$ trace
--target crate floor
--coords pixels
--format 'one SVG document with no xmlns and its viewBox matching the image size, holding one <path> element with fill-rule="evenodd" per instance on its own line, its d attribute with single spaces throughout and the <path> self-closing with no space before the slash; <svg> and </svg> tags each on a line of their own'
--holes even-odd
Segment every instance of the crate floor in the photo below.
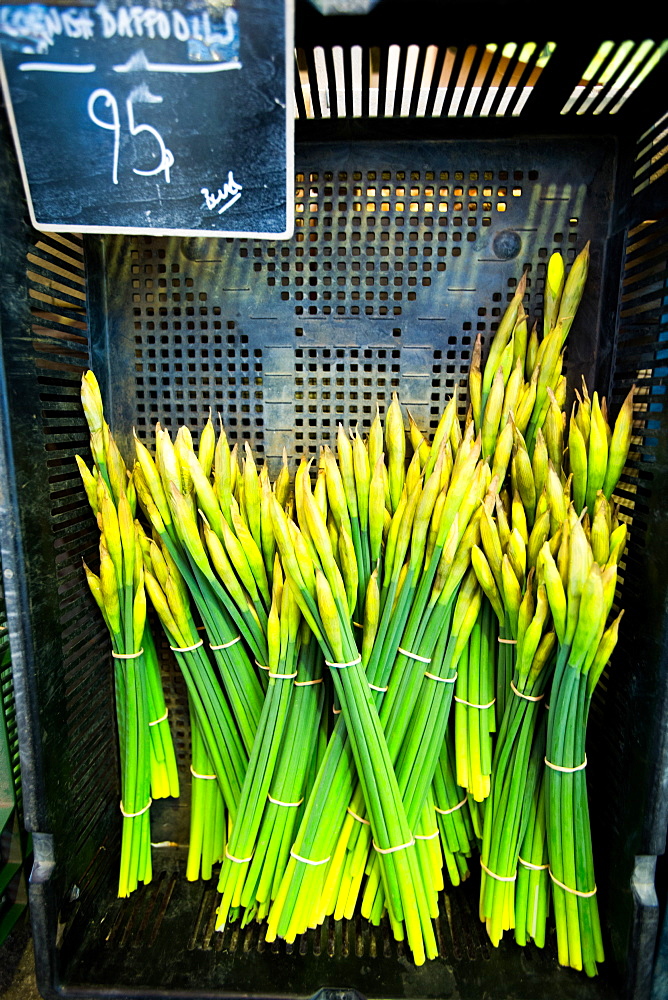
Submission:
<svg viewBox="0 0 668 1000">
<path fill-rule="evenodd" d="M 219 934 L 214 928 L 218 897 L 215 878 L 208 883 L 187 883 L 181 866 L 171 865 L 158 870 L 153 882 L 126 900 L 114 900 L 101 907 L 97 920 L 75 921 L 78 931 L 66 935 L 61 948 L 62 994 L 81 996 L 91 992 L 139 997 L 145 991 L 204 997 L 239 995 L 262 997 L 311 996 L 323 987 L 335 989 L 339 1000 L 349 1000 L 356 990 L 365 997 L 460 998 L 467 1000 L 611 1000 L 622 996 L 619 985 L 611 981 L 612 970 L 604 964 L 596 980 L 557 966 L 553 935 L 543 952 L 535 947 L 519 948 L 510 938 L 495 950 L 489 943 L 477 915 L 477 877 L 442 894 L 439 918 L 435 921 L 440 957 L 416 969 L 407 947 L 394 941 L 387 926 L 373 927 L 360 917 L 352 921 L 326 921 L 322 927 L 301 936 L 291 945 L 281 941 L 266 943 L 266 925 L 253 923 L 243 930 L 235 923 Z"/>
</svg>

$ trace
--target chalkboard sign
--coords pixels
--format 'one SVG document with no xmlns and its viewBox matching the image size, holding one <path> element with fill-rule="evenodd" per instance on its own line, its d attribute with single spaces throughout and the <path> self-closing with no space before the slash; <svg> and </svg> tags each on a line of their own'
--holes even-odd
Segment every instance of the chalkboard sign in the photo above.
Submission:
<svg viewBox="0 0 668 1000">
<path fill-rule="evenodd" d="M 0 75 L 34 226 L 45 231 L 169 233 L 187 235 L 290 237 L 293 223 L 292 0 L 144 0 L 145 5 L 102 0 L 94 6 L 0 5 Z"/>
</svg>

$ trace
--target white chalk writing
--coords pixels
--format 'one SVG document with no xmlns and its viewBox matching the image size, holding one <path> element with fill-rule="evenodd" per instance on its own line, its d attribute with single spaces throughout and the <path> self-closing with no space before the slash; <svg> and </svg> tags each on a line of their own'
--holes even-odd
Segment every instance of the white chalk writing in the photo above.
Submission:
<svg viewBox="0 0 668 1000">
<path fill-rule="evenodd" d="M 243 187 L 234 180 L 233 172 L 229 170 L 227 180 L 216 192 L 210 191 L 208 187 L 201 188 L 201 193 L 204 197 L 206 207 L 209 211 L 213 211 L 217 208 L 220 215 L 229 208 L 240 198 Z"/>
<path fill-rule="evenodd" d="M 167 147 L 160 133 L 152 125 L 135 122 L 134 104 L 139 102 L 152 104 L 161 103 L 162 97 L 152 94 L 144 84 L 134 89 L 126 101 L 126 110 L 129 132 L 133 137 L 146 132 L 155 139 L 160 151 L 160 160 L 157 166 L 148 170 L 133 167 L 133 173 L 142 176 L 154 176 L 164 171 L 166 184 L 171 182 L 170 170 L 174 163 L 174 156 Z M 110 91 L 100 88 L 90 94 L 87 104 L 87 111 L 90 118 L 100 128 L 114 133 L 114 140 L 112 166 L 112 183 L 116 185 L 120 182 L 118 175 L 121 129 L 121 125 L 118 101 Z M 109 109 L 110 120 L 104 120 L 97 115 L 95 105 L 99 99 L 104 99 L 104 106 Z"/>
<path fill-rule="evenodd" d="M 212 23 L 208 11 L 184 14 L 177 10 L 165 11 L 160 9 L 138 5 L 121 5 L 112 10 L 102 1 L 94 9 L 97 23 L 89 9 L 48 7 L 40 4 L 22 6 L 0 5 L 0 33 L 23 43 L 23 51 L 44 55 L 59 36 L 90 41 L 97 32 L 103 39 L 118 38 L 174 39 L 187 43 L 202 43 L 215 59 L 221 58 L 223 50 L 238 44 L 238 15 L 234 8 L 228 7 L 221 16 L 221 21 Z"/>
</svg>

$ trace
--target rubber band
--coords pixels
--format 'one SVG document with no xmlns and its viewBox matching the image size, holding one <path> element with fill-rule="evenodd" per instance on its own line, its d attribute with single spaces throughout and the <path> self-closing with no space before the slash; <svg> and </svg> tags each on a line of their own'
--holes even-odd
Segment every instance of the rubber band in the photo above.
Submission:
<svg viewBox="0 0 668 1000">
<path fill-rule="evenodd" d="M 455 695 L 453 699 L 457 702 L 472 708 L 480 709 L 482 710 L 490 708 L 495 704 L 496 698 L 494 698 L 488 703 L 484 705 L 472 703 Z"/>
<path fill-rule="evenodd" d="M 286 802 L 273 798 L 268 792 L 267 796 L 268 800 L 274 804 L 285 807 L 297 807 L 301 805 L 304 800 L 303 797 L 297 802 Z"/>
<path fill-rule="evenodd" d="M 527 695 L 519 691 L 515 686 L 511 679 L 510 686 L 512 691 L 519 697 L 532 702 L 538 702 L 544 697 L 544 693 L 538 696 L 533 696 Z"/>
<path fill-rule="evenodd" d="M 125 818 L 132 818 L 137 817 L 143 814 L 149 810 L 152 804 L 153 799 L 149 797 L 148 803 L 139 811 L 134 813 L 130 813 L 126 812 L 122 800 L 121 800 L 120 804 L 120 810 L 122 814 Z"/>
<path fill-rule="evenodd" d="M 544 761 L 547 766 L 557 771 L 565 773 L 573 773 L 584 769 L 587 765 L 587 758 L 585 753 L 585 758 L 583 763 L 575 767 L 566 767 L 554 764 L 545 757 Z"/>
<path fill-rule="evenodd" d="M 318 861 L 314 861 L 310 859 L 305 858 L 297 854 L 291 849 L 289 854 L 296 860 L 311 866 L 319 866 L 327 863 L 330 861 L 330 857 L 328 857 Z"/>
<path fill-rule="evenodd" d="M 457 672 L 452 678 L 444 678 L 429 672 L 425 672 L 424 676 L 432 680 L 444 683 L 453 683 L 457 680 L 458 674 Z"/>
<path fill-rule="evenodd" d="M 593 890 L 587 892 L 574 889 L 569 887 L 557 879 L 553 874 L 551 870 L 548 871 L 551 879 L 557 886 L 570 893 L 582 898 L 589 898 L 593 896 L 597 893 L 597 887 L 595 886 Z"/>
<path fill-rule="evenodd" d="M 333 714 L 341 714 L 342 710 L 343 709 L 338 709 L 333 706 L 332 709 Z"/>
<path fill-rule="evenodd" d="M 513 644 L 513 645 L 518 643 L 518 640 L 514 639 L 507 639 L 499 637 L 498 636 L 497 641 L 497 642 L 503 644 Z"/>
<path fill-rule="evenodd" d="M 302 681 L 294 681 L 295 686 L 306 686 L 315 685 L 323 682 L 323 678 L 322 677 L 310 680 Z"/>
<path fill-rule="evenodd" d="M 348 662 L 338 663 L 325 660 L 325 662 L 328 666 L 332 668 L 343 669 L 349 667 L 354 666 L 362 662 L 362 658 L 360 654 L 359 656 L 352 661 Z"/>
<path fill-rule="evenodd" d="M 247 858 L 238 858 L 229 854 L 228 850 L 226 845 L 225 850 L 225 857 L 231 861 L 235 863 L 243 864 L 252 861 L 253 855 Z"/>
<path fill-rule="evenodd" d="M 143 648 L 138 652 L 130 654 L 117 653 L 112 650 L 112 657 L 116 659 L 125 660 L 134 659 L 140 657 L 144 652 Z"/>
<path fill-rule="evenodd" d="M 201 639 L 196 643 L 186 647 L 174 647 L 170 645 L 170 649 L 175 652 L 183 653 L 194 650 L 202 646 L 205 640 Z"/>
<path fill-rule="evenodd" d="M 218 645 L 210 644 L 210 649 L 215 651 L 216 650 L 220 650 L 228 648 L 232 646 L 241 640 L 241 636 L 239 635 L 231 641 Z"/>
<path fill-rule="evenodd" d="M 424 657 L 420 655 L 406 650 L 401 647 L 398 647 L 398 652 L 410 658 L 420 662 L 427 663 L 431 663 L 432 661 L 430 657 Z"/>
<path fill-rule="evenodd" d="M 356 622 L 351 623 L 356 627 L 361 628 L 365 627 L 362 624 Z"/>
<path fill-rule="evenodd" d="M 361 823 L 365 825 L 370 825 L 370 821 L 361 817 L 354 812 L 348 807 L 346 811 L 355 819 Z"/>
<path fill-rule="evenodd" d="M 397 852 L 414 846 L 415 842 L 414 836 L 412 837 L 410 842 L 383 849 L 378 847 L 374 841 L 372 841 L 373 848 L 377 853 L 385 855 Z"/>
<path fill-rule="evenodd" d="M 148 723 L 149 727 L 152 727 L 162 722 L 167 720 L 169 711 L 166 707 L 164 715 L 159 718 Z"/>
<path fill-rule="evenodd" d="M 516 881 L 517 877 L 517 872 L 512 876 L 508 876 L 504 877 L 497 874 L 488 869 L 481 859 L 480 862 L 481 868 L 491 877 L 496 880 L 503 882 L 512 882 Z"/>
<path fill-rule="evenodd" d="M 204 780 L 217 780 L 217 776 L 215 774 L 211 775 L 207 775 L 201 774 L 195 771 L 191 764 L 190 771 L 193 777 Z"/>
<path fill-rule="evenodd" d="M 271 668 L 260 663 L 255 658 L 255 663 L 260 669 L 269 671 L 268 670 Z"/>
<path fill-rule="evenodd" d="M 297 670 L 293 673 L 289 674 L 276 673 L 269 670 L 268 677 L 276 679 L 288 679 L 293 680 L 298 674 Z"/>
<path fill-rule="evenodd" d="M 467 797 L 465 797 L 453 807 L 448 809 L 442 809 L 436 806 L 434 806 L 435 811 L 443 815 L 447 815 L 455 812 L 462 808 L 467 802 Z"/>
<path fill-rule="evenodd" d="M 537 871 L 545 870 L 549 869 L 549 864 L 539 865 L 534 864 L 526 861 L 518 856 L 518 860 L 525 868 Z"/>
<path fill-rule="evenodd" d="M 372 689 L 378 692 L 383 693 L 387 692 L 388 691 L 388 687 L 387 686 L 383 687 L 375 685 L 370 682 L 368 682 L 368 686 Z"/>
<path fill-rule="evenodd" d="M 422 835 L 414 834 L 415 840 L 421 840 L 426 841 L 434 839 L 440 836 L 440 830 L 436 829 L 432 834 L 428 835 Z"/>
</svg>

